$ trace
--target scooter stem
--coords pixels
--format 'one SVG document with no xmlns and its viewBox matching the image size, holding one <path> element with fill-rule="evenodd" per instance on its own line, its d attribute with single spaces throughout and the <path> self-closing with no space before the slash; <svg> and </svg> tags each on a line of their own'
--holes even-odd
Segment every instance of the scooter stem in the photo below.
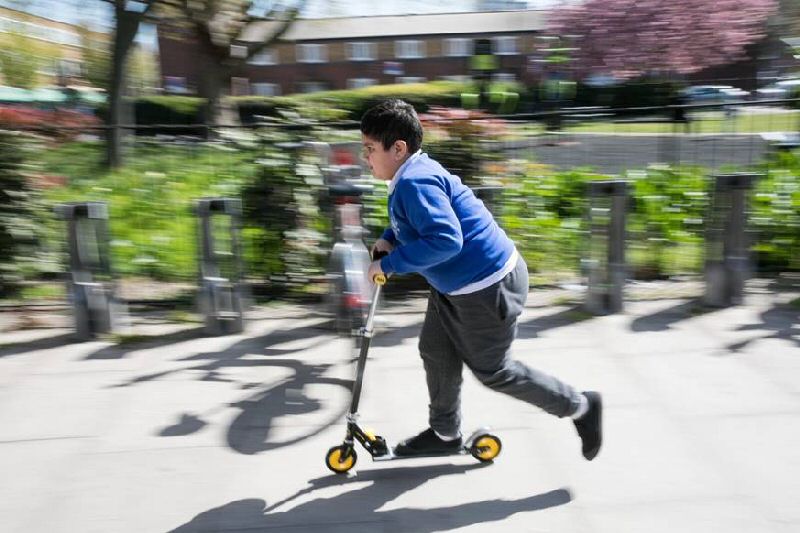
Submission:
<svg viewBox="0 0 800 533">
<path fill-rule="evenodd" d="M 373 325 L 379 298 L 382 288 L 381 284 L 376 283 L 373 292 L 372 299 L 365 325 L 360 333 L 360 351 L 357 366 L 356 377 L 353 385 L 351 405 L 349 413 L 350 418 L 357 413 L 360 397 L 367 356 L 373 332 Z"/>
</svg>

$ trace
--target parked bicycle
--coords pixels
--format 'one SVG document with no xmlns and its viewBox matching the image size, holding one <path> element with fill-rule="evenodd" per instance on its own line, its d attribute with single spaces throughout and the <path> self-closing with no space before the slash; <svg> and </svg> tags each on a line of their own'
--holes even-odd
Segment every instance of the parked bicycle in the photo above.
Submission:
<svg viewBox="0 0 800 533">
<path fill-rule="evenodd" d="M 324 183 L 321 205 L 323 211 L 330 215 L 332 222 L 332 247 L 326 271 L 329 285 L 327 296 L 327 307 L 334 318 L 334 326 L 337 332 L 343 335 L 356 334 L 365 323 L 370 297 L 366 274 L 370 261 L 369 252 L 364 242 L 365 230 L 362 217 L 362 196 L 374 188 L 364 177 L 363 167 L 360 163 L 360 144 L 355 142 L 335 143 L 307 143 L 317 154 Z"/>
</svg>

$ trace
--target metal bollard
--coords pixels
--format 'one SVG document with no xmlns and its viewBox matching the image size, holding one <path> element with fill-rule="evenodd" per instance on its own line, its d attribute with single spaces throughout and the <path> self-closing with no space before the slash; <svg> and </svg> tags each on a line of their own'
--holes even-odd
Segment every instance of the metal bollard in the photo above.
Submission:
<svg viewBox="0 0 800 533">
<path fill-rule="evenodd" d="M 723 307 L 740 304 L 743 299 L 745 281 L 749 278 L 752 268 L 749 250 L 749 239 L 747 235 L 747 219 L 748 193 L 753 189 L 754 181 L 762 175 L 753 173 L 736 173 L 715 175 L 715 186 L 710 208 L 706 233 L 705 286 L 704 304 L 715 307 Z"/>
<path fill-rule="evenodd" d="M 597 181 L 588 183 L 589 201 L 588 221 L 589 235 L 588 258 L 585 262 L 588 288 L 584 306 L 587 311 L 593 314 L 607 314 L 619 312 L 623 309 L 623 295 L 627 274 L 625 258 L 626 218 L 628 191 L 628 181 Z"/>
<path fill-rule="evenodd" d="M 107 204 L 100 202 L 58 204 L 55 208 L 55 214 L 67 222 L 67 242 L 69 257 L 69 274 L 67 278 L 67 291 L 73 310 L 76 339 L 89 340 L 99 334 L 110 333 L 114 325 L 114 289 L 110 261 Z"/>
<path fill-rule="evenodd" d="M 240 199 L 224 198 L 205 198 L 195 201 L 195 213 L 198 218 L 198 240 L 200 272 L 200 287 L 198 297 L 198 306 L 205 319 L 205 332 L 212 335 L 219 335 L 242 332 L 244 328 L 244 312 L 247 306 L 247 288 L 243 281 L 243 269 L 240 246 L 239 232 L 242 208 Z"/>
</svg>

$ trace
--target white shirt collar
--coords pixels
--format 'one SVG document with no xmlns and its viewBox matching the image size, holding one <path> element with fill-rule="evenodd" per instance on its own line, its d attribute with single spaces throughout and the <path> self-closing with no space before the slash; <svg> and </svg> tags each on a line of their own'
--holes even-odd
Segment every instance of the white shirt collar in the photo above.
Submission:
<svg viewBox="0 0 800 533">
<path fill-rule="evenodd" d="M 408 167 L 411 162 L 417 158 L 422 154 L 422 150 L 418 149 L 415 153 L 410 156 L 397 170 L 391 181 L 389 182 L 388 187 L 388 193 L 392 194 L 397 182 L 405 169 Z"/>
</svg>

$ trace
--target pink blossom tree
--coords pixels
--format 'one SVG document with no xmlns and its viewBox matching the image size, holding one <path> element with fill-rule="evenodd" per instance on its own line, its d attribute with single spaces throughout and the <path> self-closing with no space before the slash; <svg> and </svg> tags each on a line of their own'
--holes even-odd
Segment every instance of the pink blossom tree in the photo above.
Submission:
<svg viewBox="0 0 800 533">
<path fill-rule="evenodd" d="M 745 46 L 754 43 L 765 35 L 767 18 L 778 8 L 775 0 L 606 0 L 587 0 L 579 4 L 553 11 L 550 17 L 547 34 L 572 37 L 571 41 L 576 48 L 571 54 L 573 61 L 571 66 L 581 75 L 602 74 L 625 79 L 653 73 L 690 74 L 708 67 L 729 63 L 743 58 Z"/>
</svg>

